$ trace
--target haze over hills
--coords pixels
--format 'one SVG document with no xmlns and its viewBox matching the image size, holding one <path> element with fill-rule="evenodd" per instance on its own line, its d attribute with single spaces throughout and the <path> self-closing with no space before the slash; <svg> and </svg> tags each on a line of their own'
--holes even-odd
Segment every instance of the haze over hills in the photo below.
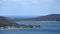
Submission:
<svg viewBox="0 0 60 34">
<path fill-rule="evenodd" d="M 51 15 L 41 16 L 36 17 L 32 18 L 28 18 L 20 19 L 16 19 L 14 20 L 21 21 L 60 21 L 60 14 L 49 14 Z"/>
<path fill-rule="evenodd" d="M 4 17 L 15 19 L 16 18 L 21 19 L 30 18 L 34 18 L 38 16 L 6 16 Z"/>
<path fill-rule="evenodd" d="M 37 17 L 33 16 L 35 17 L 30 16 L 26 17 L 28 16 L 19 17 L 21 16 L 12 16 L 14 17 L 10 16 L 9 18 L 9 16 L 5 18 L 8 18 L 9 20 L 16 21 L 60 21 L 60 14 L 49 14 L 51 15 L 39 16 Z M 1 15 L 0 17 L 1 19 Z"/>
</svg>

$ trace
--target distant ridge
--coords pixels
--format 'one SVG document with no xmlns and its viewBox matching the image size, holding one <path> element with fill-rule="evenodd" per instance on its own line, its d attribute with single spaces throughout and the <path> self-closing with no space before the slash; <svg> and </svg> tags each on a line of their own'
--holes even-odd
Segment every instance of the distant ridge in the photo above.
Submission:
<svg viewBox="0 0 60 34">
<path fill-rule="evenodd" d="M 33 20 L 42 21 L 60 21 L 60 14 L 49 14 L 51 15 L 41 16 L 37 17 Z"/>
<path fill-rule="evenodd" d="M 8 21 L 8 20 L 9 19 L 9 20 L 10 23 L 10 20 L 14 21 L 60 21 L 60 14 L 49 14 L 51 15 L 40 16 L 32 18 L 22 18 L 24 19 L 18 18 L 13 18 L 15 19 L 11 18 L 10 19 L 8 17 L 8 19 L 7 18 L 7 17 L 0 16 L 0 23 L 2 18 L 3 22 L 4 22 L 4 20 Z"/>
<path fill-rule="evenodd" d="M 60 14 L 52 14 L 44 16 L 39 16 L 35 18 L 31 18 L 23 19 L 19 19 L 22 21 L 60 21 Z"/>
</svg>

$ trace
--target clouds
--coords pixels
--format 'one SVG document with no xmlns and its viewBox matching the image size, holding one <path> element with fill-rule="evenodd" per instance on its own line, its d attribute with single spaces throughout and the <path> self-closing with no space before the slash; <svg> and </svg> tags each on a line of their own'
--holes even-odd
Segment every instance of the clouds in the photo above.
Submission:
<svg viewBox="0 0 60 34">
<path fill-rule="evenodd" d="M 37 4 L 39 3 L 39 0 L 13 0 L 11 1 L 21 4 L 23 4 L 31 3 L 34 4 L 32 3 Z"/>
<path fill-rule="evenodd" d="M 50 3 L 54 0 L 11 0 L 11 1 L 22 4 L 23 3 L 30 3 L 35 4 L 44 3 L 48 2 L 46 3 Z"/>
<path fill-rule="evenodd" d="M 1 8 L 0 9 L 2 9 L 0 12 L 0 14 L 6 14 L 11 15 L 9 14 L 13 15 L 11 14 L 15 15 L 19 15 L 17 14 L 22 15 L 36 15 L 47 14 L 56 13 L 60 13 L 59 10 L 60 12 L 60 0 L 4 0 L 0 1 L 1 2 L 3 2 L 1 4 L 3 5 L 1 6 L 0 7 L 3 7 Z"/>
<path fill-rule="evenodd" d="M 14 2 L 20 4 L 25 4 L 27 2 L 24 0 L 11 0 Z"/>
<path fill-rule="evenodd" d="M 2 4 L 2 0 L 0 0 L 0 4 Z"/>
<path fill-rule="evenodd" d="M 24 0 L 22 0 L 13 0 L 11 1 L 20 2 Z"/>
<path fill-rule="evenodd" d="M 2 2 L 3 1 L 0 1 L 0 5 Z"/>
<path fill-rule="evenodd" d="M 7 2 L 5 1 L 9 2 L 9 1 L 14 3 L 21 4 L 26 4 L 30 3 L 35 4 L 47 3 L 51 3 L 51 4 L 56 1 L 56 2 L 60 2 L 60 0 L 1 0 L 3 1 Z"/>
<path fill-rule="evenodd" d="M 2 1 L 12 2 L 18 4 L 24 5 L 31 4 L 32 5 L 33 4 L 37 4 L 35 5 L 39 4 L 50 3 L 52 3 L 53 0 L 4 0 Z"/>
</svg>

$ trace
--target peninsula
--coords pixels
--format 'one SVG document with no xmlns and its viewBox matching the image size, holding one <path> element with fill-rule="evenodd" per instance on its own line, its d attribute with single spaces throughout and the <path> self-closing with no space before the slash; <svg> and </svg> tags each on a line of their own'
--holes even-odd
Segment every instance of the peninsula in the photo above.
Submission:
<svg viewBox="0 0 60 34">
<path fill-rule="evenodd" d="M 22 28 L 41 28 L 41 26 L 39 25 L 33 25 L 29 24 L 31 25 L 21 24 L 17 24 L 15 21 L 11 20 L 8 18 L 1 16 L 0 17 L 0 29 L 11 29 Z"/>
</svg>

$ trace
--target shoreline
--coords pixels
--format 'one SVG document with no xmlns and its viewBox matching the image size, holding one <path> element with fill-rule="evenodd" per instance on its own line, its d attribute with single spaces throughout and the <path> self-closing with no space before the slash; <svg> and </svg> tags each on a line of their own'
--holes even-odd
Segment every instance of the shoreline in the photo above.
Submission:
<svg viewBox="0 0 60 34">
<path fill-rule="evenodd" d="M 14 29 L 11 28 L 9 29 L 0 29 L 1 30 L 11 30 L 22 29 L 34 29 L 32 28 L 12 28 Z M 37 29 L 37 28 L 36 27 L 36 29 Z"/>
</svg>

